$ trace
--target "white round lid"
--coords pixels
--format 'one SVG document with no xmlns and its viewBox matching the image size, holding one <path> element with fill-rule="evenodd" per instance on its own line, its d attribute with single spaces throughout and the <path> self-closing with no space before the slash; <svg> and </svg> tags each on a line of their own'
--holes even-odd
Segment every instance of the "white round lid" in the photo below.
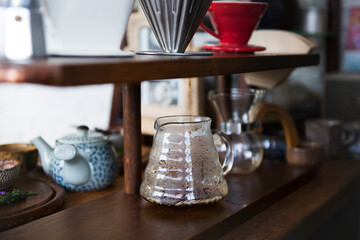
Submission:
<svg viewBox="0 0 360 240">
<path fill-rule="evenodd" d="M 86 126 L 80 126 L 78 127 L 77 128 L 77 133 L 68 135 L 63 137 L 59 139 L 58 140 L 59 143 L 68 144 L 74 144 L 97 143 L 101 143 L 106 141 L 101 133 L 89 131 L 89 128 Z"/>
</svg>

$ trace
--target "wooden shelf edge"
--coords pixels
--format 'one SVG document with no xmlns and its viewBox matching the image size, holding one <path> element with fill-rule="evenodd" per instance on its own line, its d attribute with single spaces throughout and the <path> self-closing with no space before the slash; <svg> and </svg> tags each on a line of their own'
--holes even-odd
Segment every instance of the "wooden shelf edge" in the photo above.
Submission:
<svg viewBox="0 0 360 240">
<path fill-rule="evenodd" d="M 150 233 L 153 238 L 171 238 L 174 234 L 183 239 L 199 239 L 219 237 L 230 231 L 308 182 L 314 176 L 315 170 L 296 168 L 285 164 L 275 165 L 264 164 L 263 168 L 256 173 L 246 176 L 239 176 L 233 175 L 228 177 L 229 187 L 229 195 L 222 201 L 209 207 L 199 208 L 182 209 L 159 206 L 146 202 L 138 194 L 129 195 L 119 191 L 98 199 L 73 207 L 14 229 L 0 233 L 0 237 L 16 236 L 22 239 L 45 239 L 48 231 L 53 237 L 60 236 L 67 239 L 97 239 L 101 237 L 105 239 L 115 239 L 119 237 L 126 239 L 137 239 L 146 238 Z M 250 185 L 254 189 L 247 189 Z M 277 170 L 277 176 L 273 174 Z"/>
<path fill-rule="evenodd" d="M 109 84 L 134 83 L 149 80 L 211 76 L 260 71 L 310 66 L 319 64 L 319 54 L 255 54 L 231 55 L 227 54 L 225 55 L 216 55 L 208 57 L 169 57 L 137 56 L 133 59 L 111 59 L 65 58 L 41 60 L 32 60 L 28 62 L 20 63 L 15 63 L 0 61 L 0 82 L 23 83 L 32 83 L 59 86 L 68 86 L 98 84 Z"/>
</svg>

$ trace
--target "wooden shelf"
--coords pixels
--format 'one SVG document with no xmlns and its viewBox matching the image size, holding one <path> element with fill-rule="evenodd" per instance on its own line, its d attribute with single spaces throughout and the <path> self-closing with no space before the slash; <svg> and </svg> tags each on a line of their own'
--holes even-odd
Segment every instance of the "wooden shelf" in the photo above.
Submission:
<svg viewBox="0 0 360 240">
<path fill-rule="evenodd" d="M 330 161 L 323 164 L 318 170 L 315 178 L 297 190 L 282 199 L 264 211 L 225 235 L 218 239 L 225 240 L 237 239 L 248 240 L 267 239 L 267 240 L 290 239 L 294 240 L 305 239 L 309 240 L 312 239 L 359 239 L 359 235 L 360 231 L 359 227 L 360 187 L 360 163 L 357 161 L 343 160 L 345 161 Z"/>
<path fill-rule="evenodd" d="M 31 83 L 55 86 L 69 86 L 112 83 L 123 84 L 124 124 L 124 191 L 119 191 L 89 202 L 81 204 L 5 232 L 0 233 L 0 239 L 18 238 L 23 239 L 47 239 L 51 236 L 56 238 L 71 239 L 138 239 L 142 238 L 161 239 L 178 238 L 176 239 L 203 238 L 213 239 L 224 236 L 266 209 L 288 195 L 307 182 L 314 176 L 312 169 L 299 168 L 283 164 L 263 164 L 255 173 L 245 176 L 228 175 L 229 195 L 219 203 L 209 208 L 178 209 L 156 206 L 145 201 L 137 194 L 141 178 L 140 86 L 140 81 L 177 78 L 211 76 L 311 66 L 319 64 L 319 54 L 259 54 L 221 54 L 212 56 L 194 57 L 142 56 L 127 59 L 107 58 L 52 58 L 19 62 L 0 61 L 0 82 L 15 83 Z M 359 178 L 359 163 L 356 168 L 347 166 L 344 182 L 348 184 Z M 326 181 L 334 181 L 331 175 L 326 175 Z"/>
<path fill-rule="evenodd" d="M 260 53 L 258 54 L 216 54 L 212 56 L 139 56 L 132 58 L 51 58 L 18 62 L 0 61 L 0 82 L 17 83 L 32 83 L 56 86 L 71 86 L 108 83 L 123 84 L 124 148 L 124 176 L 125 192 L 131 194 L 138 193 L 140 184 L 141 172 L 141 118 L 140 81 L 149 80 L 210 76 L 220 75 L 292 68 L 314 65 L 319 64 L 319 54 L 268 54 Z"/>
<path fill-rule="evenodd" d="M 48 237 L 64 239 L 197 239 L 283 239 L 305 239 L 320 225 L 350 199 L 359 195 L 360 175 L 360 161 L 336 161 L 326 162 L 314 171 L 279 163 L 273 163 L 265 162 L 255 173 L 245 176 L 229 175 L 227 178 L 229 186 L 229 195 L 220 202 L 209 207 L 184 209 L 159 206 L 147 202 L 138 195 L 127 195 L 120 191 L 110 194 L 106 196 L 62 211 L 10 230 L 0 233 L 0 239 L 48 239 Z"/>
<path fill-rule="evenodd" d="M 311 180 L 314 176 L 315 168 L 300 168 L 281 163 L 264 162 L 257 172 L 246 176 L 236 175 L 228 175 L 229 195 L 217 204 L 206 207 L 183 209 L 155 205 L 144 200 L 138 195 L 127 195 L 120 191 L 81 205 L 76 206 L 6 232 L 0 238 L 7 239 L 7 236 L 16 236 L 20 239 L 45 239 L 51 234 L 54 238 L 75 239 L 140 239 L 149 237 L 153 239 L 171 239 L 175 234 L 179 240 L 194 237 L 205 239 L 219 237 L 255 215 L 277 201 Z"/>
<path fill-rule="evenodd" d="M 211 76 L 279 69 L 292 68 L 314 65 L 319 64 L 319 55 L 315 54 L 236 54 L 220 54 L 212 56 L 197 56 L 185 57 L 163 56 L 136 56 L 133 58 L 51 58 L 40 60 L 33 60 L 22 62 L 18 62 L 0 61 L 0 82 L 33 83 L 60 86 L 68 86 L 94 84 L 117 83 L 134 83 L 146 80 L 150 80 L 193 77 Z"/>
</svg>

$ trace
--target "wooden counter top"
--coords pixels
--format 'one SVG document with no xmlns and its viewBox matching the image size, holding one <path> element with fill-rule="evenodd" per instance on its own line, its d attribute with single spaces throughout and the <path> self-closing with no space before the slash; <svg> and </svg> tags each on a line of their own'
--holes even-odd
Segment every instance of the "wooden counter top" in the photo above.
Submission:
<svg viewBox="0 0 360 240">
<path fill-rule="evenodd" d="M 210 56 L 193 56 L 189 57 L 161 56 L 142 56 L 138 55 L 133 58 L 56 58 L 54 57 L 41 60 L 33 60 L 18 62 L 0 61 L 0 82 L 27 83 L 33 83 L 60 86 L 68 86 L 92 84 L 118 83 L 133 83 L 148 80 L 210 76 L 280 69 L 293 68 L 319 64 L 319 55 L 315 54 L 260 54 L 221 54 Z"/>
<path fill-rule="evenodd" d="M 326 162 L 314 171 L 282 164 L 265 163 L 253 174 L 245 176 L 228 175 L 229 194 L 226 198 L 217 204 L 205 208 L 177 209 L 154 205 L 145 201 L 138 195 L 127 195 L 120 191 L 115 192 L 103 197 L 62 211 L 10 230 L 0 233 L 0 239 L 49 239 L 49 235 L 54 239 L 219 239 L 303 239 L 310 234 L 345 203 L 360 192 L 360 162 L 352 161 L 340 161 L 336 162 Z"/>
<path fill-rule="evenodd" d="M 294 240 L 299 239 L 355 239 L 359 239 L 360 233 L 359 225 L 360 187 L 360 162 L 356 161 L 333 161 L 322 165 L 317 172 L 317 176 L 296 191 L 290 194 L 253 218 L 222 237 L 222 240 L 236 239 L 251 240 L 265 239 L 267 240 L 290 239 Z M 345 216 L 348 217 L 353 217 L 355 221 L 349 224 L 355 224 L 355 229 L 346 232 L 338 222 L 345 221 L 341 224 L 348 224 L 348 219 L 338 219 L 337 226 L 333 226 L 334 229 L 328 226 L 324 230 L 328 232 L 320 237 L 314 234 L 326 221 L 340 209 L 346 207 L 350 207 L 354 216 Z"/>
</svg>

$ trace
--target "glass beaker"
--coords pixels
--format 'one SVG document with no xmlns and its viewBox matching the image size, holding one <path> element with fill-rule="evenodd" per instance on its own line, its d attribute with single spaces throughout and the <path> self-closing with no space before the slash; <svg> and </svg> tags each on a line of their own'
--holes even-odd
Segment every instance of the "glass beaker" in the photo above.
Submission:
<svg viewBox="0 0 360 240">
<path fill-rule="evenodd" d="M 259 121 L 251 122 L 249 121 L 249 117 L 251 109 L 256 103 L 261 101 L 264 95 L 264 90 L 245 89 L 233 88 L 228 91 L 220 92 L 214 90 L 209 92 L 209 99 L 213 105 L 216 111 L 216 113 L 220 122 L 220 131 L 227 135 L 232 145 L 234 157 L 234 163 L 232 173 L 247 174 L 256 170 L 261 164 L 263 157 L 263 145 L 259 135 L 253 131 L 261 126 Z"/>
<path fill-rule="evenodd" d="M 231 148 L 231 144 L 223 137 L 224 142 L 227 144 L 226 156 L 222 166 L 219 160 L 219 155 L 216 149 L 213 136 L 210 127 L 211 123 L 211 119 L 207 117 L 195 116 L 171 116 L 158 118 L 155 122 L 155 128 L 156 132 L 150 153 L 149 162 L 146 168 L 144 180 L 141 185 L 140 192 L 141 196 L 153 203 L 171 206 L 184 206 L 213 203 L 222 199 L 228 192 L 228 187 L 224 176 L 230 171 L 233 164 L 233 158 Z M 221 132 L 216 134 L 222 136 Z"/>
</svg>

